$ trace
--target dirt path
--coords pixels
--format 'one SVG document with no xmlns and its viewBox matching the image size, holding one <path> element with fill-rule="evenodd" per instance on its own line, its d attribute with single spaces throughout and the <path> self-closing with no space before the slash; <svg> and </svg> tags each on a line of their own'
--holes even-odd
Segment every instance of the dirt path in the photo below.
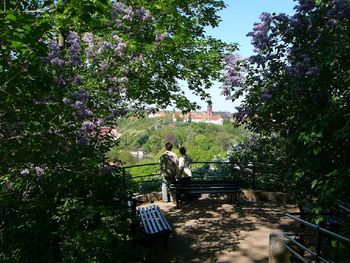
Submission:
<svg viewBox="0 0 350 263">
<path fill-rule="evenodd" d="M 231 204 L 227 204 L 227 200 L 209 198 L 205 196 L 197 200 L 193 201 L 189 204 L 178 210 L 173 203 L 156 202 L 160 207 L 175 230 L 170 237 L 169 242 L 169 249 L 162 249 L 161 244 L 151 244 L 148 262 L 158 262 L 162 263 L 173 262 L 183 263 L 192 262 L 251 263 L 254 262 L 268 262 L 268 257 L 269 233 L 279 231 L 291 231 L 291 221 L 282 215 L 282 211 L 297 211 L 296 207 L 291 205 L 278 205 L 270 203 L 260 203 L 244 202 L 238 207 Z"/>
</svg>

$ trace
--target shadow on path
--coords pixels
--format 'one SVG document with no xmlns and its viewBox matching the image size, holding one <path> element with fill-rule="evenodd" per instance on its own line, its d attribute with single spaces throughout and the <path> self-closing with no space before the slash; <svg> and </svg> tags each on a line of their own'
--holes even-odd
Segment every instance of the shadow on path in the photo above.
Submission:
<svg viewBox="0 0 350 263">
<path fill-rule="evenodd" d="M 173 203 L 156 202 L 160 206 L 174 230 L 170 237 L 168 249 L 163 249 L 161 243 L 156 242 L 150 245 L 150 251 L 147 263 L 159 262 L 163 263 L 172 262 L 184 263 L 191 262 L 219 262 L 224 263 L 235 262 L 239 263 L 260 262 L 268 262 L 268 240 L 270 232 L 281 231 L 291 231 L 291 221 L 282 215 L 282 211 L 296 211 L 296 207 L 289 205 L 277 205 L 269 203 L 256 203 L 244 202 L 239 206 L 228 204 L 228 199 L 202 197 L 187 204 L 178 210 Z"/>
</svg>

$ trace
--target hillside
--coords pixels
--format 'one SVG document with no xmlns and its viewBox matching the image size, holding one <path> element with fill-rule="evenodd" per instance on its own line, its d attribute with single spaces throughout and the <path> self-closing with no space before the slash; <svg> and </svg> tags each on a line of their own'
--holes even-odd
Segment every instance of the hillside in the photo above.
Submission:
<svg viewBox="0 0 350 263">
<path fill-rule="evenodd" d="M 157 162 L 161 154 L 164 150 L 164 145 L 168 140 L 174 144 L 174 152 L 178 154 L 178 147 L 185 146 L 189 154 L 194 161 L 209 161 L 216 157 L 225 157 L 232 144 L 241 140 L 247 133 L 245 129 L 241 127 L 235 128 L 231 122 L 224 122 L 224 125 L 220 125 L 201 123 L 193 123 L 173 122 L 170 115 L 163 118 L 120 119 L 117 124 L 117 128 L 118 132 L 123 134 L 119 145 L 111 150 L 107 157 L 114 159 L 118 159 L 123 161 L 127 164 L 132 164 L 144 162 Z M 143 151 L 148 156 L 148 160 L 138 160 L 130 154 L 130 152 L 139 150 Z"/>
</svg>

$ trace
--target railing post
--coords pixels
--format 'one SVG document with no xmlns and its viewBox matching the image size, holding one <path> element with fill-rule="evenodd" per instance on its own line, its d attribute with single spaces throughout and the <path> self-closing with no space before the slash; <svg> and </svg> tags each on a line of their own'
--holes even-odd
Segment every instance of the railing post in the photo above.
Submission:
<svg viewBox="0 0 350 263">
<path fill-rule="evenodd" d="M 316 263 L 320 263 L 320 258 L 321 242 L 321 233 L 319 229 L 319 225 L 317 225 L 317 237 L 316 252 Z"/>
<path fill-rule="evenodd" d="M 256 186 L 256 172 L 255 165 L 256 164 L 252 163 L 252 168 L 253 178 L 253 182 L 252 187 L 253 185 L 253 190 L 255 190 Z"/>
<path fill-rule="evenodd" d="M 128 196 L 128 194 L 126 186 L 126 172 L 124 167 L 122 167 L 122 185 L 124 192 L 125 190 Z M 127 195 L 127 199 L 129 198 Z"/>
</svg>

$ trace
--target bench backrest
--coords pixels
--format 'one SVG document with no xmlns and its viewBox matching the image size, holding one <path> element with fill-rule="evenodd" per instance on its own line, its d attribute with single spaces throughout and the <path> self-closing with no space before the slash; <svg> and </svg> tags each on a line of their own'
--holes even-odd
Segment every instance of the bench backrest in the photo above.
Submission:
<svg viewBox="0 0 350 263">
<path fill-rule="evenodd" d="M 220 181 L 205 181 L 200 180 L 196 181 L 177 181 L 172 184 L 172 188 L 175 189 L 194 188 L 238 188 L 242 186 L 242 181 L 240 180 Z"/>
</svg>

